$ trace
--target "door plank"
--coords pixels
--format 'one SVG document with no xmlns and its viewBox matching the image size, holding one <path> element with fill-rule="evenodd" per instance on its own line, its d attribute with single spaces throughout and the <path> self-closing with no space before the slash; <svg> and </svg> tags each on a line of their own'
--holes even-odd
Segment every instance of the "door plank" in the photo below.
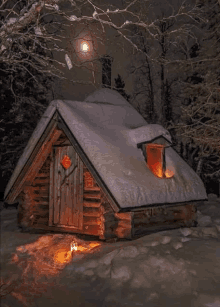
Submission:
<svg viewBox="0 0 220 307">
<path fill-rule="evenodd" d="M 57 224 L 57 226 L 73 226 L 82 229 L 83 225 L 83 163 L 74 149 L 73 146 L 64 146 L 62 147 L 56 147 L 56 150 L 54 166 L 54 224 Z M 68 155 L 71 160 L 71 166 L 67 169 L 64 168 L 60 162 L 63 160 L 64 155 Z"/>
</svg>

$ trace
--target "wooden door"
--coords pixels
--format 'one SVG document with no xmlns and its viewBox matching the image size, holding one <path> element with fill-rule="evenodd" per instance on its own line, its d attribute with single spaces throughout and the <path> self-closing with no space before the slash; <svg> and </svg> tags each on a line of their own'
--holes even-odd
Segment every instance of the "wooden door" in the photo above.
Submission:
<svg viewBox="0 0 220 307">
<path fill-rule="evenodd" d="M 64 146 L 62 147 L 54 147 L 54 155 L 53 164 L 54 169 L 53 174 L 54 178 L 53 183 L 53 224 L 57 226 L 66 227 L 68 226 L 77 228 L 82 229 L 83 223 L 83 164 L 81 160 L 76 152 L 72 146 Z"/>
</svg>

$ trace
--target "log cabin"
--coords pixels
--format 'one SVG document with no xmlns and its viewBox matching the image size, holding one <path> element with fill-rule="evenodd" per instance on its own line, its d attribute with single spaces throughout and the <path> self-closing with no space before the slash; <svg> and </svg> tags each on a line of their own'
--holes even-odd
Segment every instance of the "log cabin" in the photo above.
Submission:
<svg viewBox="0 0 220 307">
<path fill-rule="evenodd" d="M 19 160 L 5 191 L 4 199 L 8 204 L 19 201 L 18 216 L 18 225 L 24 229 L 42 229 L 49 231 L 75 233 L 96 236 L 103 241 L 116 238 L 125 239 L 133 239 L 155 231 L 174 228 L 196 226 L 196 214 L 197 206 L 208 198 L 202 181 L 189 165 L 184 161 L 172 147 L 172 139 L 168 131 L 158 124 L 148 124 L 142 116 L 116 91 L 105 88 L 96 91 L 90 95 L 83 101 L 52 101 L 41 118 Z"/>
</svg>

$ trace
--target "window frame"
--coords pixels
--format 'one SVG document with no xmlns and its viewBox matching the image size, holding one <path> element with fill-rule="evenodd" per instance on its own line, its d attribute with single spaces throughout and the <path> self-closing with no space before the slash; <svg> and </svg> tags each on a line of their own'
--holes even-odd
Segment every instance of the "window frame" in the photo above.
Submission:
<svg viewBox="0 0 220 307">
<path fill-rule="evenodd" d="M 170 142 L 170 141 L 165 138 L 166 137 L 160 135 L 160 136 L 157 137 L 149 141 L 144 142 L 137 144 L 137 147 L 142 149 L 142 152 L 144 156 L 146 164 L 149 169 L 154 175 L 155 176 L 160 179 L 169 179 L 169 177 L 166 177 L 165 173 L 166 171 L 166 148 L 172 147 L 173 146 Z M 151 145 L 151 144 L 155 146 L 156 148 L 157 144 L 159 146 L 163 146 L 164 150 L 163 153 L 162 172 L 162 177 L 160 177 L 152 171 L 148 165 L 147 158 L 147 149 L 146 151 L 147 145 Z"/>
</svg>

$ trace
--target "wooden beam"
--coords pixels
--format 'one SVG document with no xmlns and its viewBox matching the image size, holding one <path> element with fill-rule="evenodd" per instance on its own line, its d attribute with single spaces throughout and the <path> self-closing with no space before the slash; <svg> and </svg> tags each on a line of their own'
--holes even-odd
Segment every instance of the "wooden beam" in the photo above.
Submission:
<svg viewBox="0 0 220 307">
<path fill-rule="evenodd" d="M 54 197 L 53 193 L 54 183 L 54 153 L 52 148 L 51 152 L 51 156 L 50 171 L 50 185 L 49 202 L 49 221 L 48 226 L 52 226 L 53 220 L 53 209 Z"/>
<path fill-rule="evenodd" d="M 25 182 L 28 182 L 28 185 L 30 185 L 34 179 L 34 177 L 39 170 L 42 166 L 46 159 L 51 149 L 53 142 L 55 142 L 61 134 L 62 132 L 55 129 L 57 125 L 57 117 L 56 112 L 53 117 L 50 121 L 48 125 L 35 147 L 28 160 L 24 166 L 22 170 L 18 176 L 7 197 L 6 196 L 6 201 L 14 202 L 17 197 L 21 191 Z"/>
</svg>

